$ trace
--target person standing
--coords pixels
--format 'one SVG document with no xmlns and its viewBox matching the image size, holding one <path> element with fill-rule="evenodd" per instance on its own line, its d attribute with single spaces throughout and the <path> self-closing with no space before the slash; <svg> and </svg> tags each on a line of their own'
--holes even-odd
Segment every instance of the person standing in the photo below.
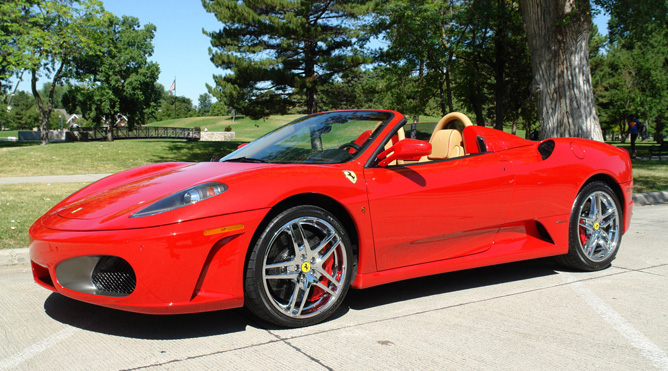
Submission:
<svg viewBox="0 0 668 371">
<path fill-rule="evenodd" d="M 636 148 L 635 144 L 638 136 L 640 127 L 641 125 L 640 123 L 635 117 L 631 116 L 628 121 L 628 133 L 630 133 L 631 139 L 631 158 L 636 158 Z"/>
</svg>

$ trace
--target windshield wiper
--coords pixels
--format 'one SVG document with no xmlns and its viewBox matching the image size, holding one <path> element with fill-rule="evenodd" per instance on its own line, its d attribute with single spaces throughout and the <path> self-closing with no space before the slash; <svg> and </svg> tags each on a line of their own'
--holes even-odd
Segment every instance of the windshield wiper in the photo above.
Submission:
<svg viewBox="0 0 668 371">
<path fill-rule="evenodd" d="M 237 157 L 239 158 L 234 158 L 225 160 L 224 162 L 234 162 L 253 163 L 266 163 L 266 161 L 261 159 L 252 158 L 246 157 Z"/>
</svg>

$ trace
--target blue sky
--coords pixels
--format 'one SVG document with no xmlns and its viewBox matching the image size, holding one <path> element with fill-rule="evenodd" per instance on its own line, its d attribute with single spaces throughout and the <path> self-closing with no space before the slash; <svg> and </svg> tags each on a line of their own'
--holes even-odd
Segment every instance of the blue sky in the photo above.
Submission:
<svg viewBox="0 0 668 371">
<path fill-rule="evenodd" d="M 159 64 L 161 71 L 158 82 L 162 84 L 167 89 L 176 77 L 176 95 L 189 97 L 196 106 L 199 95 L 207 92 L 205 84 L 213 85 L 213 74 L 221 74 L 222 70 L 216 68 L 209 58 L 208 49 L 210 45 L 210 38 L 202 33 L 202 28 L 208 31 L 220 29 L 220 24 L 213 14 L 207 13 L 199 0 L 106 0 L 104 4 L 105 9 L 118 16 L 127 15 L 137 17 L 142 24 L 153 23 L 157 28 L 154 40 L 155 51 L 151 59 Z"/>
<path fill-rule="evenodd" d="M 193 104 L 197 105 L 199 95 L 207 92 L 205 84 L 213 85 L 213 74 L 222 74 L 223 70 L 216 68 L 209 58 L 208 49 L 210 45 L 210 39 L 202 33 L 202 28 L 208 31 L 220 29 L 220 24 L 213 15 L 205 11 L 200 0 L 105 0 L 104 5 L 105 9 L 118 16 L 127 15 L 137 17 L 142 25 L 151 23 L 158 27 L 153 41 L 155 50 L 151 59 L 159 64 L 161 71 L 158 82 L 167 89 L 176 77 L 176 95 L 190 98 Z M 603 14 L 596 17 L 595 22 L 602 34 L 606 34 L 608 16 Z M 24 81 L 18 89 L 29 92 L 30 88 L 27 80 L 24 75 Z"/>
</svg>

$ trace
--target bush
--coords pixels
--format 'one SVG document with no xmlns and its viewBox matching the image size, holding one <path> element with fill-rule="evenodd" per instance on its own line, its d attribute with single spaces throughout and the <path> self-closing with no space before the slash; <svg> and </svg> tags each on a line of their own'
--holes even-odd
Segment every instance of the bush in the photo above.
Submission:
<svg viewBox="0 0 668 371">
<path fill-rule="evenodd" d="M 230 132 L 232 131 L 232 127 L 229 125 L 227 125 L 224 129 L 225 132 Z"/>
</svg>

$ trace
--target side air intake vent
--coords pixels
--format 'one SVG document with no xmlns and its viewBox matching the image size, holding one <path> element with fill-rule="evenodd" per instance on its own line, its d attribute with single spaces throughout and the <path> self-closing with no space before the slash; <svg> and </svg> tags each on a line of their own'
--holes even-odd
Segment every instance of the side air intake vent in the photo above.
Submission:
<svg viewBox="0 0 668 371">
<path fill-rule="evenodd" d="M 553 140 L 548 140 L 543 142 L 538 146 L 538 150 L 543 160 L 545 160 L 550 157 L 555 147 L 555 144 Z"/>
</svg>

